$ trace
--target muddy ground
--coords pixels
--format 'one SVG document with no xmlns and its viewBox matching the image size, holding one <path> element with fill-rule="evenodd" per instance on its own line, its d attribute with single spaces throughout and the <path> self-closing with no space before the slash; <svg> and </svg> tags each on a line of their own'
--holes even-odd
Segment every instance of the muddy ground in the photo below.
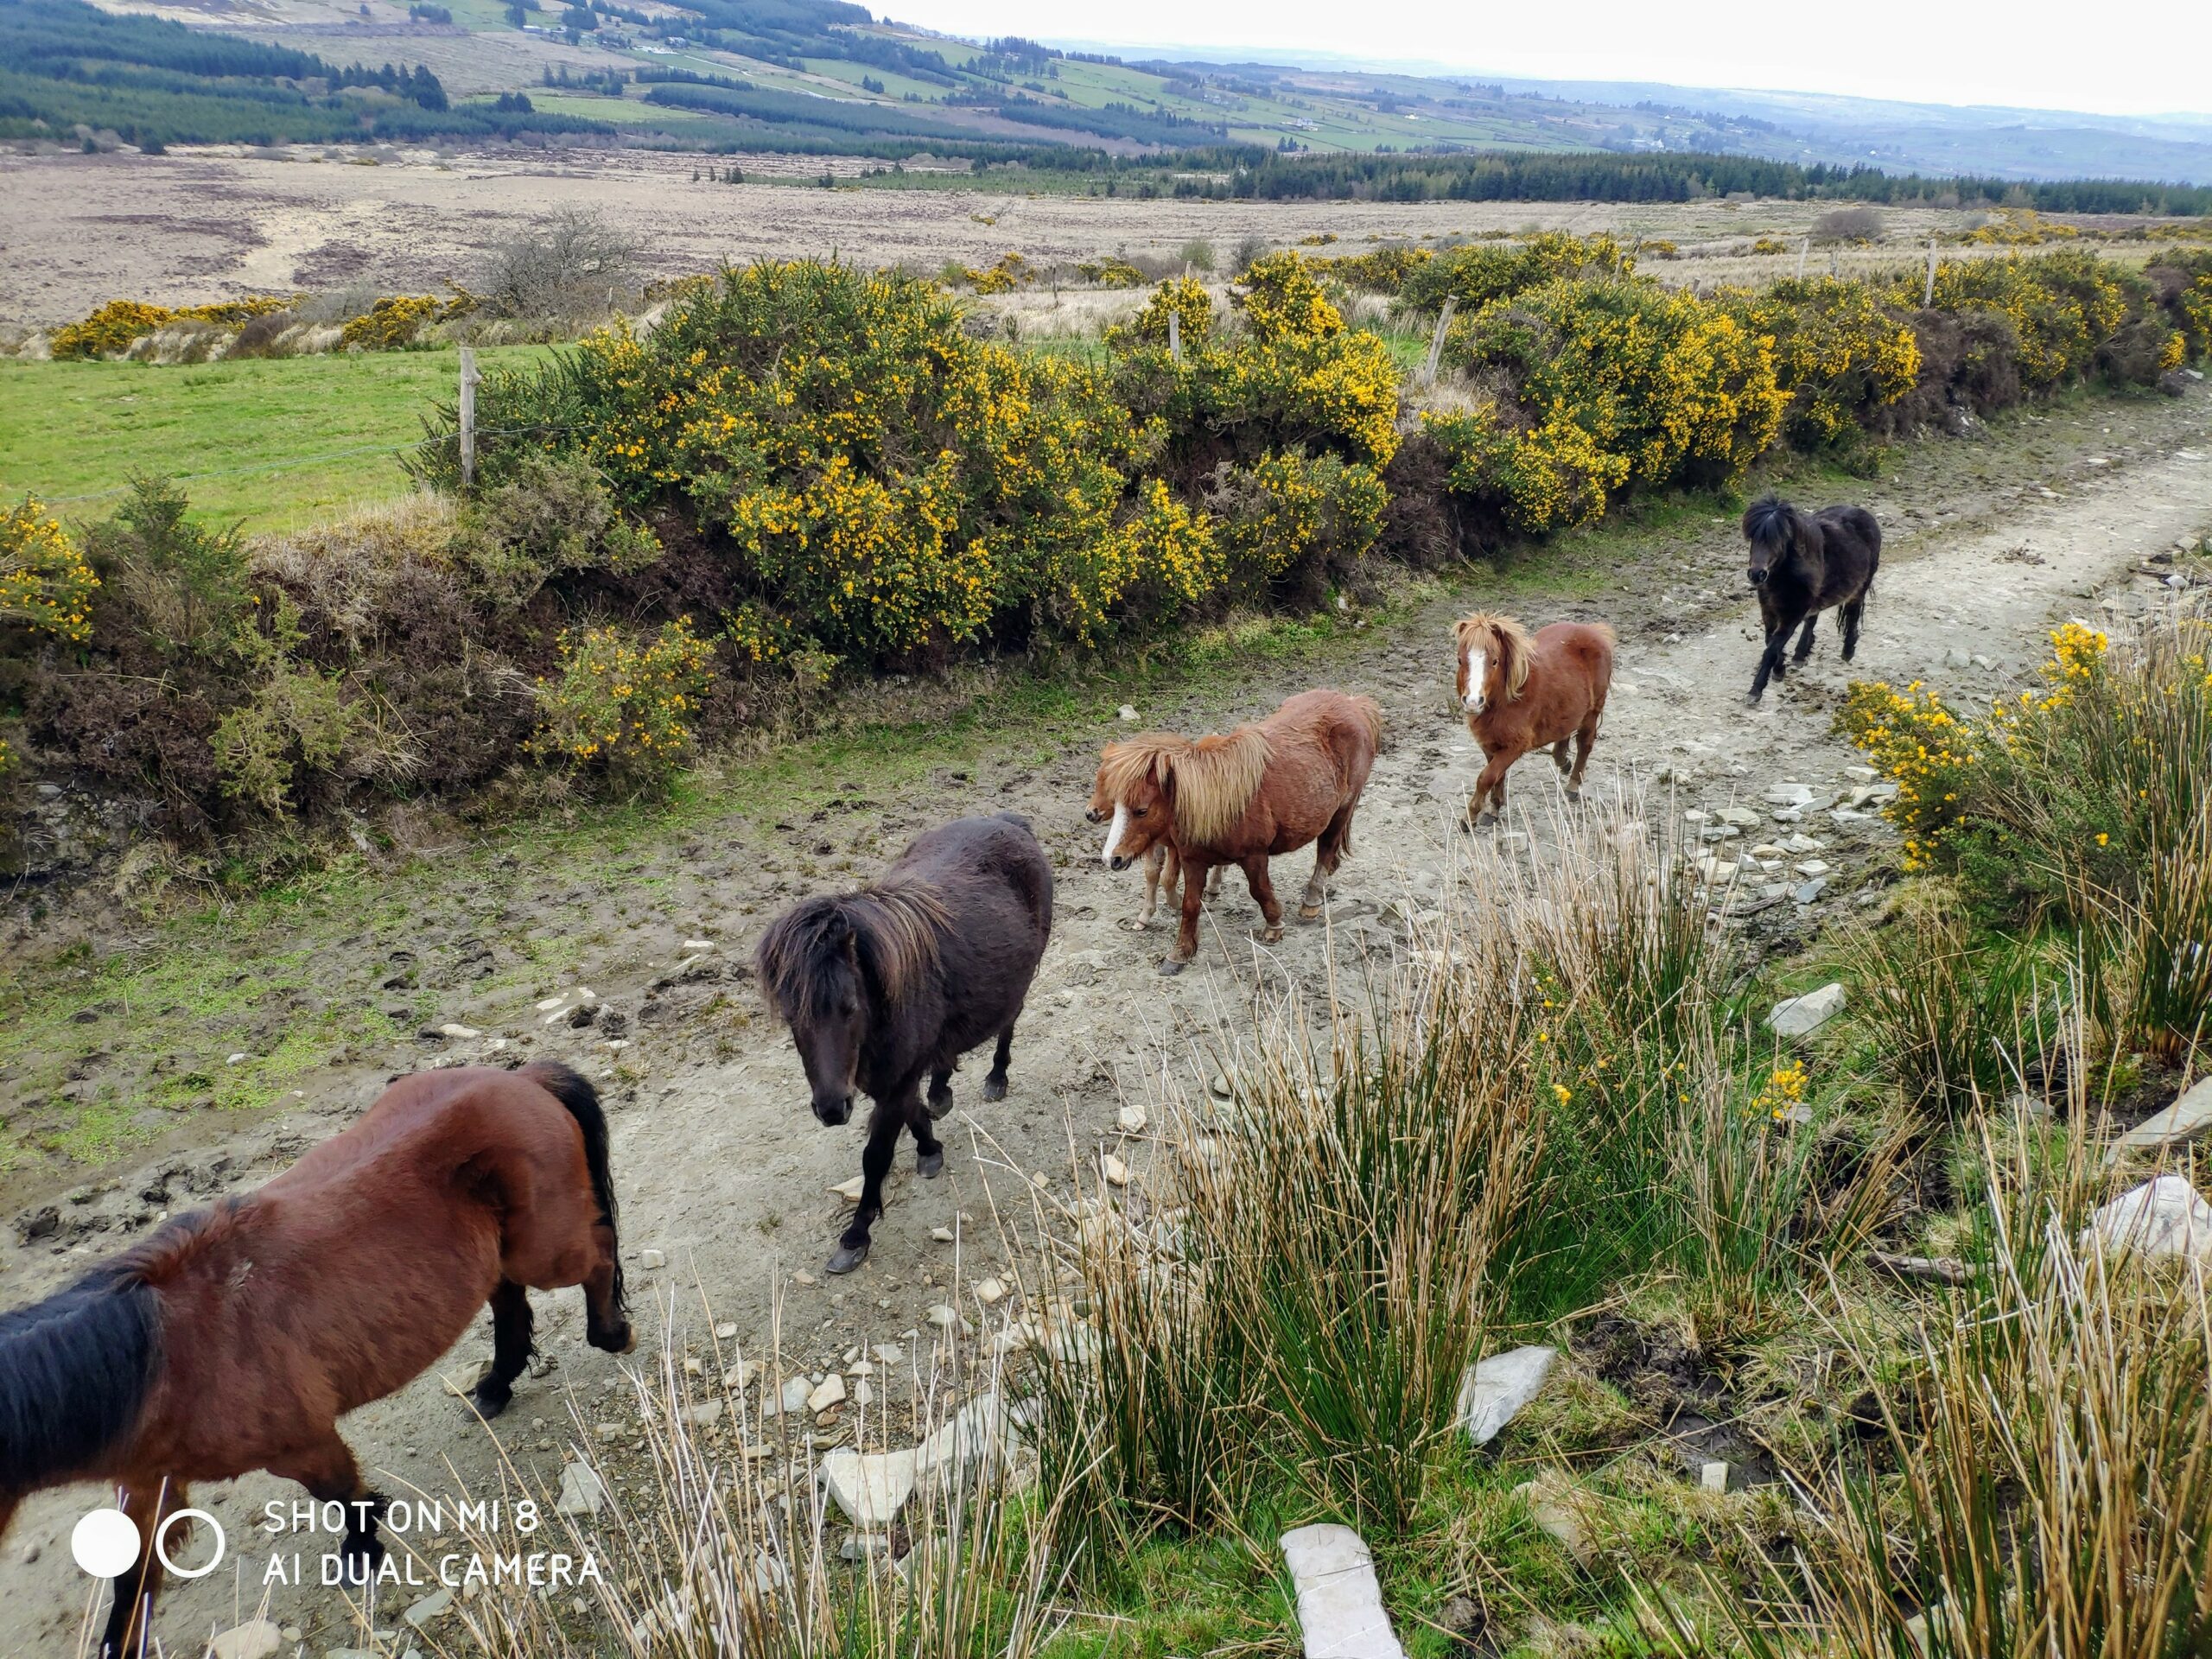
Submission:
<svg viewBox="0 0 2212 1659">
<path fill-rule="evenodd" d="M 1501 580 L 1480 573 L 1319 655 L 1252 656 L 1136 710 L 1145 724 L 1218 728 L 1319 680 L 1376 696 L 1389 725 L 1326 927 L 1294 927 L 1280 947 L 1255 946 L 1253 907 L 1236 885 L 1208 914 L 1200 960 L 1177 979 L 1154 972 L 1166 935 L 1129 931 L 1138 881 L 1104 872 L 1083 810 L 1097 745 L 1124 730 L 1110 693 L 1093 709 L 998 734 L 964 760 L 884 791 L 847 754 L 791 809 L 689 820 L 613 861 L 457 848 L 392 868 L 366 931 L 308 936 L 277 926 L 247 944 L 333 1005 L 418 995 L 476 1039 L 400 1039 L 306 1074 L 291 1108 L 244 1122 L 194 1116 L 154 1156 L 99 1175 L 50 1167 L 10 1177 L 0 1300 L 19 1305 L 189 1203 L 256 1182 L 354 1116 L 395 1071 L 480 1057 L 559 1056 L 594 1075 L 611 1103 L 626 1249 L 646 1351 L 660 1342 L 673 1300 L 677 1345 L 703 1355 L 720 1320 L 757 1352 L 778 1310 L 788 1359 L 830 1370 L 856 1344 L 927 1330 L 927 1309 L 954 1297 L 955 1250 L 931 1236 L 969 1215 L 957 1272 L 967 1281 L 1001 1267 L 991 1206 L 1022 1201 L 1033 1176 L 1067 1196 L 1071 1166 L 1111 1146 L 1143 1174 L 1148 1148 L 1116 1128 L 1118 1109 L 1152 1098 L 1162 1069 L 1210 1075 L 1213 1042 L 1259 993 L 1292 982 L 1321 993 L 1327 972 L 1403 944 L 1400 912 L 1421 910 L 1459 858 L 1541 857 L 1558 787 L 1541 756 L 1514 774 L 1515 823 L 1468 843 L 1455 828 L 1477 756 L 1449 702 L 1448 620 L 1468 603 L 1496 601 Z M 1992 697 L 2031 677 L 2056 620 L 2126 616 L 2171 600 L 2156 556 L 2212 531 L 2212 400 L 2200 385 L 2182 400 L 2075 404 L 2012 421 L 1994 435 L 1904 448 L 1857 493 L 1885 524 L 1888 545 L 1856 665 L 1845 668 L 1828 626 L 1811 663 L 1750 713 L 1742 706 L 1757 647 L 1732 520 L 1704 514 L 1591 543 L 1620 561 L 1597 571 L 1561 549 L 1564 599 L 1518 586 L 1510 604 L 1533 625 L 1569 615 L 1610 620 L 1622 636 L 1614 699 L 1592 765 L 1590 811 L 1648 785 L 1653 812 L 1750 804 L 1784 779 L 1840 794 L 1855 758 L 1829 731 L 1848 678 L 1923 679 L 1964 703 Z M 931 822 L 1012 806 L 1029 814 L 1058 872 L 1058 925 L 1018 1039 L 1007 1102 L 979 1103 L 980 1061 L 957 1077 L 946 1178 L 923 1184 L 904 1153 L 869 1262 L 843 1280 L 820 1273 L 843 1208 L 826 1189 L 856 1173 L 860 1131 L 816 1125 L 789 1040 L 766 1026 L 742 961 L 768 915 L 806 892 L 859 879 Z M 537 1298 L 544 1363 L 496 1427 L 501 1452 L 531 1480 L 556 1482 L 566 1446 L 587 1433 L 626 1446 L 635 1429 L 612 1359 L 584 1347 L 576 1295 Z M 493 1447 L 443 1385 L 489 1354 L 482 1322 L 437 1370 L 346 1424 L 374 1483 L 389 1491 L 483 1489 L 498 1473 Z M 96 1495 L 80 1487 L 27 1504 L 0 1556 L 0 1654 L 62 1651 L 94 1592 L 70 1561 L 67 1529 Z M 1780 900 L 1741 923 L 1758 951 L 1784 954 L 1878 901 L 1892 831 L 1847 805 L 1772 830 L 1812 837 L 1828 876 L 1810 903 Z M 248 1544 L 245 1566 L 171 1591 L 160 1625 L 172 1644 L 229 1624 L 259 1602 L 267 1548 L 244 1528 L 283 1486 L 258 1475 L 194 1496 Z M 276 1588 L 269 1602 L 315 1652 L 347 1643 L 348 1611 L 333 1590 Z M 129 1011 L 111 1007 L 86 1020 L 86 1050 L 111 1065 L 131 1057 Z M 1306 868 L 1300 854 L 1277 876 L 1293 894 Z M 836 1420 L 816 1429 L 825 1445 L 851 1433 Z M 583 987 L 601 1013 L 575 1025 Z"/>
<path fill-rule="evenodd" d="M 1325 253 L 1358 252 L 1374 241 L 1547 227 L 1718 245 L 1771 235 L 1794 241 L 1816 218 L 1821 203 L 1772 201 L 1668 204 L 1240 202 L 1020 195 L 981 188 L 817 190 L 792 184 L 869 165 L 849 158 L 762 156 L 706 159 L 741 165 L 749 181 L 736 186 L 697 181 L 701 158 L 644 150 L 364 151 L 301 146 L 286 152 L 181 149 L 168 155 L 0 155 L 0 321 L 53 326 L 116 296 L 173 305 L 296 289 L 421 292 L 480 283 L 488 251 L 505 238 L 562 208 L 597 213 L 640 239 L 647 274 L 670 277 L 763 257 L 839 254 L 870 266 L 900 264 L 932 276 L 949 261 L 985 266 L 1011 249 L 1041 264 L 1096 259 L 1108 253 L 1171 255 L 1194 238 L 1210 240 L 1224 258 L 1247 236 L 1284 246 L 1329 236 Z M 1979 223 L 1979 213 L 1900 208 L 1885 215 L 1892 245 L 1843 254 L 1848 270 L 1912 260 L 1928 232 Z M 1747 280 L 1775 275 L 1791 261 L 1654 262 L 1650 269 L 1677 280 Z"/>
</svg>

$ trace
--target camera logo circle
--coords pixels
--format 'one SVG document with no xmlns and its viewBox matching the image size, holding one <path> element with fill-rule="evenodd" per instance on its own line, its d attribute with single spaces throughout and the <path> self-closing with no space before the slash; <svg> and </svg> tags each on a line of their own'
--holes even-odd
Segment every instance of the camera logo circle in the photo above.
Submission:
<svg viewBox="0 0 2212 1659">
<path fill-rule="evenodd" d="M 197 1509 L 181 1509 L 163 1517 L 155 1529 L 153 1542 L 156 1554 L 167 1572 L 175 1577 L 189 1580 L 203 1577 L 214 1571 L 223 1560 L 226 1548 L 226 1536 L 219 1522 L 209 1513 Z M 195 1568 L 181 1567 L 170 1558 L 166 1547 L 170 1529 L 178 1522 L 201 1522 L 212 1531 L 214 1541 L 214 1554 L 206 1564 Z"/>
<path fill-rule="evenodd" d="M 89 1576 L 105 1579 L 118 1578 L 132 1567 L 140 1556 L 141 1539 L 136 1525 L 122 1510 L 110 1507 L 92 1510 L 79 1519 L 71 1535 L 71 1548 L 78 1566 Z"/>
</svg>

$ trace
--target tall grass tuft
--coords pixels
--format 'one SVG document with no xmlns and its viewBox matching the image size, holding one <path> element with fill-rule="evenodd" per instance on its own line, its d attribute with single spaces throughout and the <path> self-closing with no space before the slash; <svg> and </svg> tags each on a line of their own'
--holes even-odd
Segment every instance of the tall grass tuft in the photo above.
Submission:
<svg viewBox="0 0 2212 1659">
<path fill-rule="evenodd" d="M 1796 1586 L 1775 1574 L 1776 1601 L 1759 1617 L 1732 1595 L 1720 1598 L 1747 1649 L 1763 1657 L 1806 1650 L 1777 1627 L 1811 1624 L 1824 1633 L 1819 1651 L 1923 1659 L 2023 1653 L 2070 1659 L 2167 1659 L 2212 1650 L 2212 1319 L 2202 1270 L 2113 1259 L 2077 1239 L 2103 1181 L 2088 1138 L 2069 1135 L 2053 1158 L 2035 1133 L 2017 1127 L 2005 1152 L 1984 1132 L 1991 1176 L 1981 1215 L 1987 1260 L 1980 1279 L 1929 1300 L 1902 1387 L 1878 1343 L 1853 1330 L 1841 1336 L 1879 1402 L 1882 1429 L 1872 1448 L 1840 1443 L 1832 1466 L 1802 1483 L 1811 1531 L 1799 1550 Z"/>
<path fill-rule="evenodd" d="M 1966 916 L 1939 899 L 1917 905 L 1897 925 L 1886 930 L 1857 929 L 1847 938 L 1844 955 L 1852 980 L 1863 990 L 1857 1019 L 1872 1038 L 1877 1066 L 1897 1086 L 1909 1109 L 1942 1119 L 1962 1119 L 1977 1100 L 2004 1100 L 2025 1080 L 2014 1057 L 2025 1053 L 2040 1070 L 2053 1065 L 2052 1012 L 2061 995 L 2061 979 L 2028 951 L 1999 944 L 1978 949 L 1970 943 Z"/>
</svg>

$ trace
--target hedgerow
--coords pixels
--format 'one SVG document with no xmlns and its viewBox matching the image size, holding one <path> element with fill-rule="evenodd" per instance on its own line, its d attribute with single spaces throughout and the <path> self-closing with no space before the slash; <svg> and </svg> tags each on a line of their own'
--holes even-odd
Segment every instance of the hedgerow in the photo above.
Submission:
<svg viewBox="0 0 2212 1659">
<path fill-rule="evenodd" d="M 1928 307 L 1916 284 L 1818 278 L 1700 297 L 1645 277 L 1611 238 L 1545 238 L 1333 264 L 1286 251 L 1244 259 L 1226 304 L 1194 278 L 1160 283 L 1094 359 L 1020 353 L 965 332 L 960 302 L 934 283 L 816 261 L 766 264 L 668 286 L 650 332 L 620 321 L 529 370 L 497 370 L 479 387 L 477 477 L 461 491 L 453 410 L 439 411 L 416 466 L 438 492 L 404 511 L 257 548 L 195 524 L 175 490 L 149 483 L 73 543 L 30 505 L 0 517 L 11 753 L 161 802 L 164 826 L 187 837 L 334 810 L 368 791 L 438 787 L 458 798 L 545 767 L 639 787 L 785 685 L 815 686 L 838 669 L 931 668 L 963 650 L 1097 645 L 1249 602 L 1310 606 L 1380 556 L 1418 565 L 1595 520 L 1630 491 L 1730 486 L 1774 443 L 1825 448 L 2088 379 L 2152 385 L 2212 339 L 2212 252 L 2175 253 L 2137 276 L 2074 250 L 1946 265 Z M 1387 343 L 1348 322 L 1325 285 L 1357 275 L 1452 310 L 1440 386 L 1405 397 Z M 607 724 L 632 664 L 682 661 L 680 701 Z M 386 305 L 399 338 L 437 301 Z M 109 306 L 100 327 L 121 340 L 146 319 Z M 79 657 L 62 672 L 55 635 Z"/>
</svg>

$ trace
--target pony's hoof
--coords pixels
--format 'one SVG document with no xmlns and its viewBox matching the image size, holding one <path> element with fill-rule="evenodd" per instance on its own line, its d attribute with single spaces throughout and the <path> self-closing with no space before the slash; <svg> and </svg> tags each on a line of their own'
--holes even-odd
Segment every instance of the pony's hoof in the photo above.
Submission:
<svg viewBox="0 0 2212 1659">
<path fill-rule="evenodd" d="M 1164 958 L 1159 964 L 1157 972 L 1163 976 L 1173 976 L 1180 974 L 1187 964 L 1185 960 L 1173 957 Z"/>
<path fill-rule="evenodd" d="M 928 1096 L 925 1105 L 928 1116 L 933 1121 L 940 1121 L 953 1109 L 954 1101 L 951 1092 L 948 1090 L 941 1094 L 932 1093 Z M 987 1099 L 990 1097 L 987 1088 L 985 1092 Z"/>
<path fill-rule="evenodd" d="M 1285 936 L 1284 928 L 1279 924 L 1253 930 L 1252 938 L 1263 944 L 1272 944 L 1281 943 Z"/>
<path fill-rule="evenodd" d="M 844 1274 L 855 1269 L 868 1258 L 872 1241 L 863 1240 L 856 1245 L 841 1243 L 826 1264 L 826 1270 L 832 1274 Z"/>
<path fill-rule="evenodd" d="M 626 1354 L 633 1351 L 636 1344 L 636 1336 L 633 1325 L 626 1323 L 615 1327 L 588 1330 L 587 1337 L 589 1345 L 612 1354 Z"/>
<path fill-rule="evenodd" d="M 1002 1076 L 986 1077 L 981 1093 L 982 1099 L 987 1102 L 1002 1101 L 1007 1095 L 1007 1080 Z"/>
<path fill-rule="evenodd" d="M 480 1382 L 467 1398 L 479 1416 L 487 1421 L 496 1418 L 505 1411 L 512 1400 L 512 1389 L 505 1384 L 495 1384 L 488 1379 Z"/>
<path fill-rule="evenodd" d="M 922 1179 L 930 1179 L 938 1178 L 944 1171 L 944 1155 L 941 1148 L 936 1152 L 917 1154 L 917 1173 Z"/>
<path fill-rule="evenodd" d="M 1301 921 L 1309 923 L 1319 920 L 1323 912 L 1321 905 L 1318 903 L 1302 903 L 1297 913 Z"/>
<path fill-rule="evenodd" d="M 1141 933 L 1151 931 L 1152 924 L 1147 918 L 1124 918 L 1116 925 L 1123 931 L 1137 933 Z"/>
</svg>

